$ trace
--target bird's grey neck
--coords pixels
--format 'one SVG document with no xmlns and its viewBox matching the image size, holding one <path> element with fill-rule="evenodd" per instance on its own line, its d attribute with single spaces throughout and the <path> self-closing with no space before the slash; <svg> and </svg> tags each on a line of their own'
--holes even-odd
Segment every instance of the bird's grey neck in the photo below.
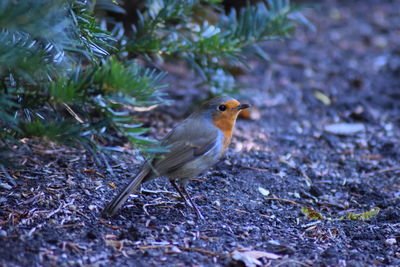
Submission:
<svg viewBox="0 0 400 267">
<path fill-rule="evenodd" d="M 213 125 L 212 122 L 212 112 L 202 111 L 198 111 L 193 113 L 187 118 L 188 120 L 192 118 L 194 119 L 195 117 L 195 120 L 207 124 Z"/>
</svg>

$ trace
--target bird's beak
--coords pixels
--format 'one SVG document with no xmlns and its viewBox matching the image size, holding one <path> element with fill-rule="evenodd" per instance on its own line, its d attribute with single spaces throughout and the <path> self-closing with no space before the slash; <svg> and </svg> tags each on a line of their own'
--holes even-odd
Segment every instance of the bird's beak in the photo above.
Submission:
<svg viewBox="0 0 400 267">
<path fill-rule="evenodd" d="M 251 106 L 248 104 L 240 104 L 237 108 L 237 110 L 241 110 L 249 108 Z"/>
</svg>

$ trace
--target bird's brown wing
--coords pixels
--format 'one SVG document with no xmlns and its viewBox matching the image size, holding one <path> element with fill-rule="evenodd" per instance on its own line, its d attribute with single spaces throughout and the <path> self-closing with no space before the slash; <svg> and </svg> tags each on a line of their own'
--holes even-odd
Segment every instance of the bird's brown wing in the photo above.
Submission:
<svg viewBox="0 0 400 267">
<path fill-rule="evenodd" d="M 153 171 L 157 174 L 161 176 L 169 173 L 174 171 L 189 162 L 205 154 L 216 147 L 217 143 L 217 133 L 215 131 L 214 136 L 210 136 L 199 138 L 189 141 L 177 141 L 173 143 L 168 145 L 169 152 L 155 159 L 152 163 Z"/>
<path fill-rule="evenodd" d="M 152 162 L 153 171 L 158 172 L 159 176 L 165 175 L 172 172 L 189 162 L 205 154 L 211 150 L 216 148 L 220 143 L 220 136 L 219 129 L 202 117 L 194 118 L 189 118 L 181 123 L 168 134 L 162 141 L 162 145 L 168 148 L 169 152 L 161 155 L 153 160 Z"/>
</svg>

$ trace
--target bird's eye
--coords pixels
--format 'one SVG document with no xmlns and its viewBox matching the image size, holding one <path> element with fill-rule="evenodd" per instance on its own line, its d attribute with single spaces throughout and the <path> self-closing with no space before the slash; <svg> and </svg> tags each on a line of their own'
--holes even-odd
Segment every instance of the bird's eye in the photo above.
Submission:
<svg viewBox="0 0 400 267">
<path fill-rule="evenodd" d="M 228 108 L 224 105 L 219 105 L 218 108 L 218 110 L 223 111 L 224 111 Z"/>
</svg>

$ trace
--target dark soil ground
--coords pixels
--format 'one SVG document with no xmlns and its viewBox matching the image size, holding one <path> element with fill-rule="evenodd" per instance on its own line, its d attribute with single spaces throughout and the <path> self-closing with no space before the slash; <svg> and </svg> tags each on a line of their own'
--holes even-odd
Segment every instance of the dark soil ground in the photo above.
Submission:
<svg viewBox="0 0 400 267">
<path fill-rule="evenodd" d="M 260 111 L 262 117 L 256 121 L 240 120 L 230 149 L 219 163 L 202 178 L 191 181 L 189 190 L 206 218 L 205 222 L 197 221 L 194 212 L 183 204 L 166 181 L 161 179 L 145 185 L 143 193 L 131 197 L 114 219 L 101 219 L 99 214 L 104 206 L 117 192 L 111 185 L 123 186 L 138 170 L 141 162 L 132 154 L 116 155 L 113 160 L 114 177 L 93 162 L 86 152 L 31 142 L 31 151 L 21 151 L 19 158 L 22 169 L 10 171 L 18 186 L 0 191 L 0 264 L 7 266 L 67 266 L 84 265 L 105 266 L 114 265 L 147 266 L 171 265 L 176 266 L 196 265 L 201 266 L 247 264 L 257 264 L 277 266 L 358 266 L 377 265 L 400 266 L 400 1 L 363 1 L 321 1 L 305 14 L 316 26 L 317 32 L 299 28 L 291 40 L 265 45 L 273 60 L 272 65 L 254 59 L 249 64 L 254 68 L 239 79 L 247 88 L 241 91 Z M 159 107 L 149 116 L 156 136 L 161 136 L 186 114 L 195 96 L 191 78 L 177 74 L 169 79 L 179 106 Z M 349 214 L 363 214 L 367 217 L 347 219 Z M 347 123 L 339 134 L 338 122 Z M 302 208 L 313 212 L 307 216 Z M 370 214 L 380 208 L 378 215 Z M 317 221 L 309 217 L 321 217 Z"/>
</svg>

